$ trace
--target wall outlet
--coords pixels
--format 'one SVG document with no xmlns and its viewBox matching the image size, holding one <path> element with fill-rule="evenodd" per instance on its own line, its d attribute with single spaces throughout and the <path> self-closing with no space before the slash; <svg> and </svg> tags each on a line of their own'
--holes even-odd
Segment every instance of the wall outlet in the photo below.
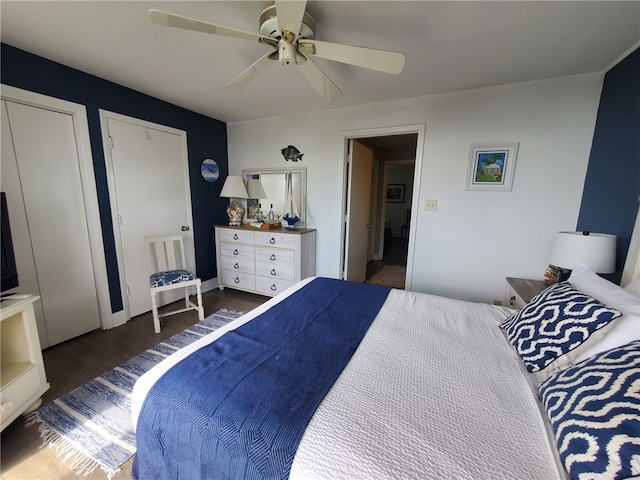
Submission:
<svg viewBox="0 0 640 480">
<path fill-rule="evenodd" d="M 425 199 L 424 210 L 427 211 L 436 211 L 437 209 L 437 200 L 433 199 L 427 199 L 426 201 Z"/>
</svg>

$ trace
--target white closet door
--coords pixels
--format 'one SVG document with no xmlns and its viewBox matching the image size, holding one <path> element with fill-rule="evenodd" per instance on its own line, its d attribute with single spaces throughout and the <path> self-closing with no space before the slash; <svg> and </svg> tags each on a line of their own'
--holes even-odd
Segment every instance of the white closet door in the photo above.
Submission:
<svg viewBox="0 0 640 480">
<path fill-rule="evenodd" d="M 8 213 L 10 221 L 15 254 L 19 277 L 19 286 L 9 291 L 12 293 L 30 293 L 39 295 L 39 287 L 29 234 L 29 227 L 26 216 L 24 203 L 13 142 L 10 135 L 11 130 L 8 117 L 6 102 L 2 100 L 2 135 L 0 163 L 0 188 L 7 196 Z M 43 348 L 49 346 L 49 342 L 41 299 L 33 303 L 40 343 Z"/>
<path fill-rule="evenodd" d="M 121 248 L 119 268 L 124 271 L 124 289 L 129 293 L 125 297 L 131 317 L 150 311 L 151 307 L 148 270 L 144 245 L 144 236 L 153 236 L 183 234 L 187 259 L 191 271 L 195 271 L 192 236 L 190 230 L 191 216 L 186 147 L 186 136 L 183 132 L 145 122 L 136 123 L 136 118 L 129 121 L 107 118 L 108 132 L 111 139 L 110 157 L 113 182 L 109 193 L 115 198 Z M 159 304 L 164 305 L 180 298 L 183 294 L 176 290 L 160 294 Z"/>
<path fill-rule="evenodd" d="M 10 125 L 10 137 L 13 141 L 29 237 L 17 240 L 16 250 L 31 248 L 36 270 L 38 286 L 43 308 L 49 345 L 53 345 L 101 327 L 100 320 L 80 171 L 78 153 L 76 149 L 74 128 L 71 115 L 12 102 L 6 102 L 8 118 Z M 9 134 L 3 127 L 3 136 Z"/>
</svg>

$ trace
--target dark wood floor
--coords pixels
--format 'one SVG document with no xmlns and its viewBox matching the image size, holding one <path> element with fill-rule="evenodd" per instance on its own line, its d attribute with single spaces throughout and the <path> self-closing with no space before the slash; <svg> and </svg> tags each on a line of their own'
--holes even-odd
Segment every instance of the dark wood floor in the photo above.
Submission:
<svg viewBox="0 0 640 480">
<path fill-rule="evenodd" d="M 374 275 L 382 269 L 383 265 L 391 265 L 406 266 L 407 262 L 408 244 L 408 239 L 405 237 L 391 237 L 385 240 L 383 256 L 383 260 L 375 260 L 368 263 L 366 277 L 368 281 Z"/>
<path fill-rule="evenodd" d="M 95 331 L 44 350 L 43 354 L 47 379 L 52 387 L 42 396 L 43 402 L 49 402 L 113 368 L 197 322 L 197 313 L 190 311 L 162 318 L 162 333 L 154 334 L 151 312 L 133 318 L 123 326 L 104 331 Z M 74 479 L 79 478 L 56 457 L 54 449 L 42 447 L 37 426 L 25 427 L 24 418 L 20 417 L 0 434 L 1 457 L 0 470 L 2 480 L 43 480 Z M 268 297 L 227 289 L 221 292 L 217 289 L 203 294 L 203 304 L 206 316 L 224 308 L 232 311 L 247 312 L 265 302 Z M 114 478 L 119 479 L 130 478 L 130 460 Z M 89 479 L 106 479 L 106 474 L 98 468 Z"/>
</svg>

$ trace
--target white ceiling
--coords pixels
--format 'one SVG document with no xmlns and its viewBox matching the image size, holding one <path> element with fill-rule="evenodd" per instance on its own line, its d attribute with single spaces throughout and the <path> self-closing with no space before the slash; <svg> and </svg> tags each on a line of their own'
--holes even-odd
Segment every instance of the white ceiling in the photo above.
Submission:
<svg viewBox="0 0 640 480">
<path fill-rule="evenodd" d="M 315 19 L 317 40 L 401 51 L 406 54 L 405 69 L 397 76 L 319 59 L 315 61 L 345 94 L 338 100 L 327 104 L 296 69 L 275 64 L 243 90 L 229 90 L 223 86 L 268 51 L 268 47 L 253 42 L 157 26 L 148 21 L 148 9 L 153 8 L 257 33 L 259 14 L 271 1 L 1 1 L 0 37 L 3 42 L 225 122 L 249 120 L 512 83 L 606 70 L 640 43 L 640 1 L 521 1 L 499 2 L 471 1 L 308 1 L 307 10 Z"/>
</svg>

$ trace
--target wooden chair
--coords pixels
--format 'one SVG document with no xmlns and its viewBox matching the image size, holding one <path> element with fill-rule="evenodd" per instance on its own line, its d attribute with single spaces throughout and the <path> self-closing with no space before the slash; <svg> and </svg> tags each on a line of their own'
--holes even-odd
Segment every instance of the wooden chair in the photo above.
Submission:
<svg viewBox="0 0 640 480">
<path fill-rule="evenodd" d="M 150 280 L 150 288 L 154 327 L 155 333 L 160 333 L 161 329 L 159 318 L 166 316 L 191 310 L 197 310 L 199 320 L 204 320 L 204 310 L 202 306 L 201 281 L 197 276 L 186 269 L 183 238 L 180 234 L 173 236 L 145 237 L 145 242 Z M 156 298 L 156 293 L 177 288 L 184 288 L 185 308 L 159 314 Z M 192 285 L 196 287 L 197 305 L 193 304 L 189 298 L 189 289 Z"/>
</svg>

